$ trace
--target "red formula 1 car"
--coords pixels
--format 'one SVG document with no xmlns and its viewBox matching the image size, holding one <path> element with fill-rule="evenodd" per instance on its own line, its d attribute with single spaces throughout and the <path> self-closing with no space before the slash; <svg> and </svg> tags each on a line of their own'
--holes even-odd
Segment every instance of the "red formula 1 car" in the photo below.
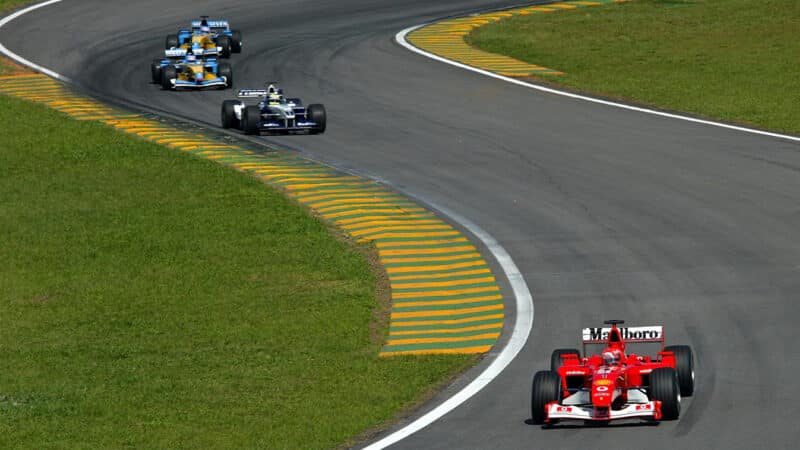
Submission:
<svg viewBox="0 0 800 450">
<path fill-rule="evenodd" d="M 690 346 L 678 345 L 664 347 L 664 335 L 662 326 L 634 327 L 617 327 L 625 322 L 621 320 L 608 320 L 603 323 L 612 327 L 584 328 L 583 333 L 583 358 L 577 349 L 559 349 L 552 352 L 551 359 L 551 370 L 537 372 L 533 378 L 532 395 L 532 418 L 534 423 L 551 425 L 563 421 L 576 421 L 604 424 L 620 419 L 653 420 L 674 420 L 679 417 L 681 396 L 691 396 L 694 390 L 693 354 Z M 660 343 L 660 351 L 653 357 L 626 352 L 627 344 Z M 601 353 L 587 356 L 587 347 L 605 346 Z"/>
</svg>

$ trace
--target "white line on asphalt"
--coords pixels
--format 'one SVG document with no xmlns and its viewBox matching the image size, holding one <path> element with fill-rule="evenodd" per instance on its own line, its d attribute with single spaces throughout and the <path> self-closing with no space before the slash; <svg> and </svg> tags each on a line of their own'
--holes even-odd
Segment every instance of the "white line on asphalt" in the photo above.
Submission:
<svg viewBox="0 0 800 450">
<path fill-rule="evenodd" d="M 700 119 L 686 116 L 618 103 L 581 95 L 533 84 L 460 63 L 420 49 L 407 41 L 406 37 L 410 32 L 429 24 L 421 24 L 402 30 L 396 34 L 395 39 L 398 43 L 409 50 L 435 60 L 484 75 L 518 85 L 537 90 L 566 97 L 644 113 L 702 124 L 735 130 L 748 133 L 767 136 L 800 142 L 800 137 L 781 134 L 732 125 L 713 121 Z"/>
<path fill-rule="evenodd" d="M 12 52 L 0 43 L 0 53 L 2 53 L 11 59 L 34 70 L 64 82 L 70 82 L 69 78 L 55 72 L 44 67 L 38 65 Z M 51 0 L 30 6 L 7 16 L 0 20 L 0 28 L 15 19 L 27 13 L 49 5 L 61 2 L 63 0 Z"/>
</svg>

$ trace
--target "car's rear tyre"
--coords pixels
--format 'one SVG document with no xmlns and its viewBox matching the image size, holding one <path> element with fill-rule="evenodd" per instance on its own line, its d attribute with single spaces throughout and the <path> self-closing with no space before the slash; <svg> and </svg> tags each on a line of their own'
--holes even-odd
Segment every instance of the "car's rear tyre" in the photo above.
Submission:
<svg viewBox="0 0 800 450">
<path fill-rule="evenodd" d="M 216 45 L 221 48 L 220 55 L 221 58 L 230 58 L 231 54 L 232 46 L 231 39 L 227 36 L 224 35 L 219 37 L 217 40 Z"/>
<path fill-rule="evenodd" d="M 534 375 L 532 385 L 531 413 L 533 422 L 537 424 L 541 424 L 545 422 L 547 415 L 546 407 L 548 403 L 561 400 L 562 390 L 561 377 L 557 372 L 549 371 L 539 371 Z"/>
<path fill-rule="evenodd" d="M 579 350 L 575 349 L 557 349 L 552 352 L 551 357 L 551 370 L 555 371 L 563 365 L 562 357 L 563 355 L 574 354 L 580 359 L 580 354 Z"/>
<path fill-rule="evenodd" d="M 178 47 L 179 45 L 179 40 L 177 35 L 175 34 L 171 34 L 173 35 L 167 35 L 165 42 L 165 49 L 169 49 Z"/>
<path fill-rule="evenodd" d="M 222 127 L 226 129 L 231 128 L 240 128 L 240 122 L 237 118 L 235 112 L 235 106 L 239 104 L 240 102 L 236 100 L 226 100 L 222 102 L 221 113 L 221 121 Z"/>
<path fill-rule="evenodd" d="M 311 131 L 312 134 L 324 133 L 326 126 L 326 110 L 322 104 L 310 104 L 307 109 L 307 116 L 309 120 L 316 123 L 316 126 Z"/>
<path fill-rule="evenodd" d="M 151 78 L 152 82 L 156 84 L 160 83 L 161 79 L 161 59 L 153 59 L 151 66 Z"/>
<path fill-rule="evenodd" d="M 261 116 L 261 111 L 259 107 L 255 105 L 245 106 L 245 109 L 243 110 L 242 119 L 242 127 L 245 134 L 252 135 L 258 134 L 259 131 L 258 122 Z"/>
<path fill-rule="evenodd" d="M 693 362 L 693 354 L 690 346 L 684 345 L 667 346 L 664 350 L 673 352 L 676 360 L 675 369 L 677 373 L 681 396 L 693 396 L 695 376 Z"/>
<path fill-rule="evenodd" d="M 172 85 L 171 80 L 177 78 L 177 71 L 175 67 L 169 66 L 165 66 L 161 71 L 161 85 L 163 89 L 167 90 L 173 88 L 173 83 Z"/>
<path fill-rule="evenodd" d="M 231 33 L 232 34 L 231 39 L 231 51 L 234 53 L 241 53 L 243 43 L 242 40 L 242 35 L 241 31 L 237 30 L 232 30 Z"/>
<path fill-rule="evenodd" d="M 662 420 L 675 420 L 679 418 L 681 397 L 677 373 L 673 368 L 657 368 L 650 372 L 648 394 L 650 400 L 658 400 L 662 402 L 661 406 Z"/>
<path fill-rule="evenodd" d="M 226 83 L 224 87 L 231 88 L 233 84 L 233 78 L 231 65 L 227 63 L 220 63 L 218 66 L 217 75 L 221 77 L 226 77 Z"/>
</svg>

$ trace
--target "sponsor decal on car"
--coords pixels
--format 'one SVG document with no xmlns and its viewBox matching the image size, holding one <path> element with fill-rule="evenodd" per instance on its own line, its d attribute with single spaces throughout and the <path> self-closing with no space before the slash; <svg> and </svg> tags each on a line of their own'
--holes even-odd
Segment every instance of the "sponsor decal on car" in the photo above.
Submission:
<svg viewBox="0 0 800 450">
<path fill-rule="evenodd" d="M 644 326 L 642 327 L 618 327 L 623 341 L 657 341 L 663 339 L 663 326 Z M 609 327 L 591 327 L 583 329 L 583 341 L 588 342 L 599 342 L 606 341 L 611 330 Z"/>
</svg>

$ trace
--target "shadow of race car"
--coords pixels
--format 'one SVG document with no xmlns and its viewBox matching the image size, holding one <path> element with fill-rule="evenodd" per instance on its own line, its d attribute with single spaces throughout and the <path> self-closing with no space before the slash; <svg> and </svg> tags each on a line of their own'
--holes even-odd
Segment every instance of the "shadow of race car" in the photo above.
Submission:
<svg viewBox="0 0 800 450">
<path fill-rule="evenodd" d="M 238 128 L 247 134 L 300 132 L 305 131 L 311 134 L 323 133 L 326 128 L 326 110 L 322 104 L 311 104 L 306 107 L 299 98 L 284 98 L 282 89 L 277 88 L 274 82 L 270 82 L 266 89 L 243 89 L 238 91 L 237 95 L 238 99 L 248 99 L 259 98 L 258 103 L 248 105 L 242 100 L 226 100 L 222 103 L 221 112 L 221 123 L 224 128 Z"/>
</svg>

